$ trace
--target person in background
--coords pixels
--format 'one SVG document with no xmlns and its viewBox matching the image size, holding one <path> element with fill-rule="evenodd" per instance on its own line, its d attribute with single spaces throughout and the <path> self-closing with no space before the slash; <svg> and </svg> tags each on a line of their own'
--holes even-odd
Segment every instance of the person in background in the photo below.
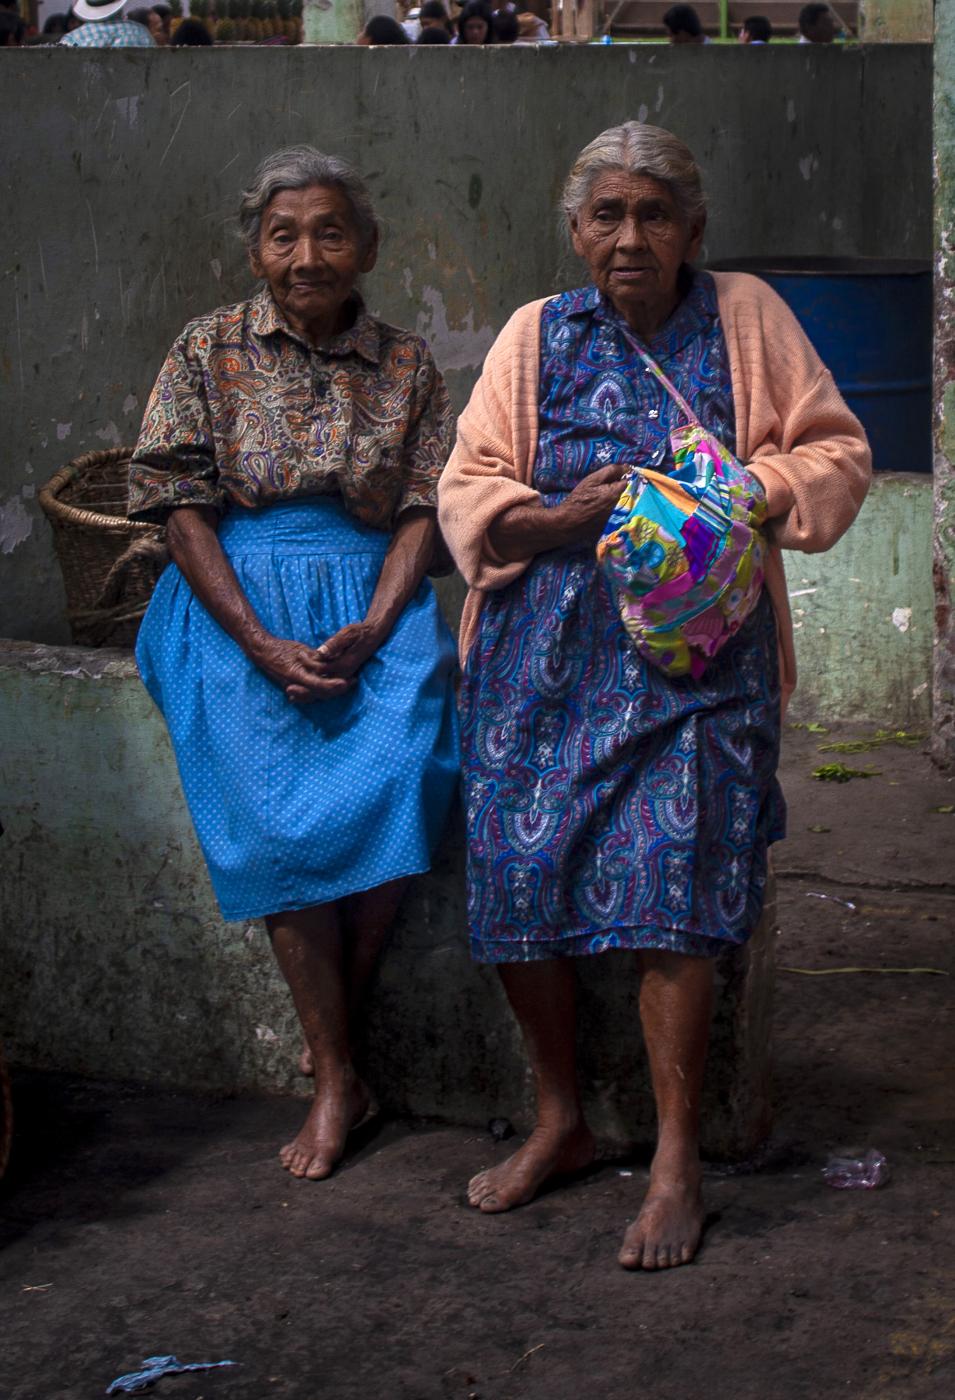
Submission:
<svg viewBox="0 0 955 1400">
<path fill-rule="evenodd" d="M 426 0 L 420 8 L 419 15 L 420 33 L 422 34 L 430 29 L 439 29 L 444 31 L 448 36 L 450 42 L 452 23 L 442 0 Z"/>
<path fill-rule="evenodd" d="M 750 16 L 744 20 L 738 35 L 738 39 L 740 43 L 752 45 L 767 45 L 772 39 L 772 26 L 768 18 L 761 16 Z"/>
<path fill-rule="evenodd" d="M 155 47 L 155 41 L 146 26 L 122 16 L 127 0 L 76 0 L 72 12 L 83 22 L 81 27 L 66 34 L 59 41 L 60 45 L 81 48 Z"/>
<path fill-rule="evenodd" d="M 450 46 L 452 38 L 448 30 L 439 26 L 434 26 L 427 28 L 423 28 L 416 42 L 417 45 L 441 45 Z"/>
<path fill-rule="evenodd" d="M 3 7 L 0 11 L 0 47 L 22 46 L 26 32 L 26 27 L 25 23 L 16 11 Z"/>
<path fill-rule="evenodd" d="M 156 46 L 166 46 L 167 42 L 165 37 L 161 18 L 155 10 L 148 8 L 137 8 L 127 12 L 126 17 L 129 22 L 139 24 L 148 29 Z"/>
<path fill-rule="evenodd" d="M 688 4 L 675 4 L 663 15 L 663 23 L 668 32 L 669 42 L 674 45 L 685 44 L 703 44 L 708 42 L 698 15 L 693 6 Z"/>
<path fill-rule="evenodd" d="M 159 20 L 163 37 L 160 41 L 154 32 L 157 44 L 164 46 L 170 45 L 172 40 L 172 26 L 173 13 L 170 7 L 164 4 L 152 5 L 152 10 Z"/>
<path fill-rule="evenodd" d="M 356 41 L 360 46 L 408 45 L 411 41 L 400 23 L 388 16 L 378 15 L 369 19 Z"/>
<path fill-rule="evenodd" d="M 457 21 L 458 36 L 451 42 L 460 45 L 485 45 L 494 43 L 492 10 L 485 0 L 469 0 L 462 10 Z"/>
<path fill-rule="evenodd" d="M 44 23 L 41 35 L 52 42 L 58 41 L 61 36 L 69 32 L 69 15 L 62 13 L 56 13 L 48 17 Z"/>
<path fill-rule="evenodd" d="M 200 20 L 189 18 L 182 21 L 171 40 L 171 46 L 213 46 L 213 39 L 205 25 Z"/>
<path fill-rule="evenodd" d="M 840 32 L 840 26 L 837 18 L 829 4 L 816 2 L 804 5 L 798 17 L 799 43 L 832 44 Z"/>
<path fill-rule="evenodd" d="M 518 14 L 519 36 L 515 43 L 522 46 L 528 46 L 546 43 L 551 44 L 557 42 L 552 40 L 547 23 L 539 16 L 530 11 L 523 11 Z"/>
<path fill-rule="evenodd" d="M 520 36 L 520 25 L 516 13 L 512 10 L 499 10 L 494 13 L 492 27 L 493 39 L 496 44 L 513 44 L 517 42 Z"/>
</svg>

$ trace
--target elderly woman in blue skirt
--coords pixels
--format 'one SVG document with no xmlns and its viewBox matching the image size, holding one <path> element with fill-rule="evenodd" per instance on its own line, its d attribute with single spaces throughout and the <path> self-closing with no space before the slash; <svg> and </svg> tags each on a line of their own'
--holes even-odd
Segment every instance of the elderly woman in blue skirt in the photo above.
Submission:
<svg viewBox="0 0 955 1400">
<path fill-rule="evenodd" d="M 348 164 L 303 145 L 265 159 L 241 201 L 240 222 L 253 274 L 265 284 L 253 298 L 191 321 L 171 349 L 149 401 L 130 473 L 129 518 L 165 523 L 172 562 L 160 580 L 138 636 L 137 658 L 142 677 L 168 723 L 186 796 L 224 918 L 264 918 L 303 1028 L 316 1094 L 303 1129 L 280 1155 L 291 1175 L 316 1179 L 330 1175 L 352 1128 L 368 1111 L 369 1095 L 352 1062 L 353 1019 L 409 877 L 427 870 L 458 780 L 457 733 L 452 695 L 453 645 L 426 577 L 436 552 L 436 482 L 449 450 L 452 422 L 446 389 L 422 338 L 370 316 L 356 288 L 377 259 L 378 227 L 366 188 Z"/>
<path fill-rule="evenodd" d="M 703 241 L 705 206 L 699 171 L 684 143 L 666 131 L 632 122 L 602 133 L 579 156 L 565 185 L 563 204 L 574 248 L 588 268 L 591 284 L 518 309 L 487 357 L 439 489 L 441 529 L 471 589 L 462 625 L 462 738 L 468 823 L 468 895 L 473 955 L 497 966 L 523 1032 L 538 1092 L 538 1124 L 518 1153 L 472 1180 L 468 1196 L 475 1209 L 496 1214 L 529 1201 L 547 1179 L 588 1165 L 594 1151 L 576 1080 L 574 958 L 624 950 L 636 957 L 642 977 L 640 1011 L 660 1125 L 648 1192 L 618 1254 L 623 1267 L 650 1270 L 688 1263 L 698 1246 L 703 1219 L 698 1141 L 700 1101 L 717 952 L 744 943 L 760 918 L 770 844 L 784 833 L 784 806 L 776 777 L 782 701 L 793 680 L 792 633 L 780 547 L 825 550 L 849 526 L 865 494 L 871 467 L 865 437 L 793 316 L 764 282 L 741 274 L 707 274 L 692 267 Z M 594 549 L 633 463 L 665 474 L 675 466 L 669 432 L 687 423 L 677 399 L 647 367 L 650 355 L 708 430 L 741 459 L 766 507 L 766 585 L 753 612 L 700 676 L 669 677 L 632 646 Z"/>
</svg>

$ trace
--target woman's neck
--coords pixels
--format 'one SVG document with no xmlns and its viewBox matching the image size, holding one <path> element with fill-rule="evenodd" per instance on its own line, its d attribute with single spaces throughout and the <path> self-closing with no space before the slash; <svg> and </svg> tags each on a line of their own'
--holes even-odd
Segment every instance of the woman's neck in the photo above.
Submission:
<svg viewBox="0 0 955 1400">
<path fill-rule="evenodd" d="M 285 313 L 290 329 L 314 348 L 320 348 L 353 326 L 358 313 L 358 304 L 354 294 L 350 294 L 346 301 L 327 317 L 313 318 L 307 321 Z"/>
</svg>

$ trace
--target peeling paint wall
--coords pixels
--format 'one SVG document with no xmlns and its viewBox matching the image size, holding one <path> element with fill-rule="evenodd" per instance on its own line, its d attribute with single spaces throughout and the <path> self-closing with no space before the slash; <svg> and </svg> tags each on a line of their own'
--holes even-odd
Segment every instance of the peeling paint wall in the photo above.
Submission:
<svg viewBox="0 0 955 1400">
<path fill-rule="evenodd" d="M 6 332 L 0 363 L 0 636 L 66 641 L 62 587 L 35 491 L 64 461 L 82 452 L 134 440 L 149 389 L 168 346 L 189 317 L 248 294 L 251 285 L 232 222 L 239 191 L 258 158 L 283 144 L 306 140 L 350 158 L 366 173 L 386 227 L 382 257 L 366 291 L 376 311 L 431 337 L 458 407 L 464 403 L 492 338 L 518 304 L 576 282 L 579 268 L 560 241 L 554 212 L 562 179 L 576 151 L 601 128 L 637 114 L 674 129 L 690 143 L 704 166 L 711 202 L 707 250 L 713 258 L 774 253 L 930 257 L 930 53 L 923 47 L 781 49 L 760 65 L 742 47 L 683 52 L 656 45 L 445 52 L 432 49 L 338 48 L 86 51 L 30 49 L 4 54 L 4 113 L 11 138 L 1 154 L 5 188 L 17 191 L 5 210 L 0 312 Z"/>
<path fill-rule="evenodd" d="M 798 682 L 790 713 L 793 719 L 845 719 L 892 728 L 928 729 L 931 710 L 933 603 L 930 561 L 932 544 L 932 480 L 917 474 L 877 473 L 868 497 L 856 522 L 835 548 L 824 554 L 785 554 L 797 656 Z"/>
</svg>

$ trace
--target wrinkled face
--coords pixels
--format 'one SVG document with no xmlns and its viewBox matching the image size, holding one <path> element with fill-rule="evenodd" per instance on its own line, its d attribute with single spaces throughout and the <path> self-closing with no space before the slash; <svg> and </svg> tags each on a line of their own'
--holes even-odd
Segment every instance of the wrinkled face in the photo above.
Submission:
<svg viewBox="0 0 955 1400">
<path fill-rule="evenodd" d="M 469 44 L 484 44 L 488 34 L 488 25 L 485 19 L 478 16 L 472 16 L 465 23 L 463 27 L 463 42 Z"/>
<path fill-rule="evenodd" d="M 377 238 L 369 248 L 360 239 L 349 199 L 338 187 L 315 185 L 300 189 L 279 191 L 271 198 L 263 214 L 257 251 L 249 256 L 253 274 L 268 281 L 273 297 L 291 325 L 298 330 L 316 326 L 327 333 L 337 328 L 337 320 L 360 275 L 373 269 L 377 255 Z"/>
<path fill-rule="evenodd" d="M 665 319 L 678 300 L 678 276 L 683 263 L 696 258 L 702 242 L 704 222 L 688 225 L 669 187 L 653 178 L 621 170 L 605 172 L 596 179 L 587 201 L 571 230 L 574 250 L 587 262 L 593 282 L 628 320 L 658 315 Z"/>
</svg>

